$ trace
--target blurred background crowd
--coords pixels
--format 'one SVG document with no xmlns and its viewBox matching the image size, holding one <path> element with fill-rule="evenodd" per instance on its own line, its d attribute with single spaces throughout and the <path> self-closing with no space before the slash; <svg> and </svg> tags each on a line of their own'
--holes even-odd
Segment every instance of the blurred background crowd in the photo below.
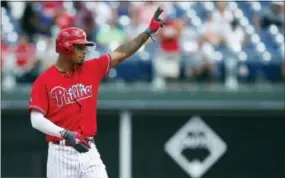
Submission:
<svg viewBox="0 0 285 178">
<path fill-rule="evenodd" d="M 88 39 L 96 42 L 96 47 L 90 49 L 87 57 L 97 57 L 114 49 L 120 44 L 134 37 L 147 28 L 150 20 L 157 7 L 161 6 L 164 10 L 162 17 L 166 22 L 166 26 L 155 35 L 156 42 L 149 41 L 134 55 L 128 60 L 112 70 L 104 82 L 130 83 L 137 82 L 144 82 L 149 83 L 156 87 L 164 87 L 167 83 L 198 82 L 212 82 L 223 83 L 226 87 L 235 88 L 241 83 L 254 83 L 258 82 L 273 83 L 284 81 L 285 72 L 284 61 L 284 2 L 259 1 L 201 2 L 157 2 L 153 1 L 139 2 L 80 2 L 65 1 L 59 2 L 23 2 L 1 1 L 2 28 L 1 45 L 1 61 L 2 83 L 5 90 L 20 84 L 31 84 L 39 74 L 55 62 L 57 55 L 55 51 L 55 38 L 59 31 L 65 27 L 74 26 L 82 28 L 86 31 Z"/>
</svg>

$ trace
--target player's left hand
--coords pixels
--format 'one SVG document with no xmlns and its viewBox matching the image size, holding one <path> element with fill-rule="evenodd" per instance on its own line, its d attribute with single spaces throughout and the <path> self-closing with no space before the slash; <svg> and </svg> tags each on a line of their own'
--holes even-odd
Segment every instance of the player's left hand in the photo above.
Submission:
<svg viewBox="0 0 285 178">
<path fill-rule="evenodd" d="M 90 148 L 90 144 L 86 141 L 82 135 L 76 132 L 73 132 L 65 130 L 64 132 L 63 130 L 62 136 L 69 144 L 79 152 L 82 153 L 88 152 Z"/>
<path fill-rule="evenodd" d="M 163 20 L 159 18 L 160 14 L 164 11 L 163 10 L 161 7 L 158 7 L 154 14 L 154 15 L 150 23 L 147 31 L 151 33 L 151 34 L 156 32 L 159 28 L 164 26 L 165 24 L 165 22 Z"/>
</svg>

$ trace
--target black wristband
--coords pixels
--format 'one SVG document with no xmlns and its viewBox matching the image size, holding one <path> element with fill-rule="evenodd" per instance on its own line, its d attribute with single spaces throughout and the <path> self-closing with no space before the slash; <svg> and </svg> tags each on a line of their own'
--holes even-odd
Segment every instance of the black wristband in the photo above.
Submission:
<svg viewBox="0 0 285 178">
<path fill-rule="evenodd" d="M 152 34 L 153 34 L 153 30 L 152 32 L 148 27 L 147 31 L 146 29 L 145 32 L 154 42 L 155 40 Z"/>
<path fill-rule="evenodd" d="M 146 32 L 149 36 L 150 37 L 151 37 L 153 32 L 149 29 L 149 28 L 145 30 L 145 34 Z"/>
</svg>

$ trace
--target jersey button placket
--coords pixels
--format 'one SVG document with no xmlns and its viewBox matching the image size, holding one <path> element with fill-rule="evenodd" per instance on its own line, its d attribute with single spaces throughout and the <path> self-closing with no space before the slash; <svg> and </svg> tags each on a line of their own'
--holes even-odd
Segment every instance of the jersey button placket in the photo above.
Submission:
<svg viewBox="0 0 285 178">
<path fill-rule="evenodd" d="M 81 109 L 80 113 L 81 111 L 80 116 L 80 128 L 82 133 L 84 133 L 84 128 L 83 121 L 84 117 Z"/>
</svg>

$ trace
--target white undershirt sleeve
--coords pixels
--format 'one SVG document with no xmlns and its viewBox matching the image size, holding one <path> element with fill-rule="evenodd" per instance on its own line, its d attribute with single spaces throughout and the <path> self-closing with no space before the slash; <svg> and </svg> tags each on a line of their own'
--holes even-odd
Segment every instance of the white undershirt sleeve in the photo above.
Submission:
<svg viewBox="0 0 285 178">
<path fill-rule="evenodd" d="M 32 127 L 48 135 L 52 136 L 61 137 L 60 132 L 61 131 L 65 130 L 64 129 L 56 125 L 46 118 L 44 116 L 41 112 L 35 111 L 31 111 L 31 121 Z"/>
</svg>

